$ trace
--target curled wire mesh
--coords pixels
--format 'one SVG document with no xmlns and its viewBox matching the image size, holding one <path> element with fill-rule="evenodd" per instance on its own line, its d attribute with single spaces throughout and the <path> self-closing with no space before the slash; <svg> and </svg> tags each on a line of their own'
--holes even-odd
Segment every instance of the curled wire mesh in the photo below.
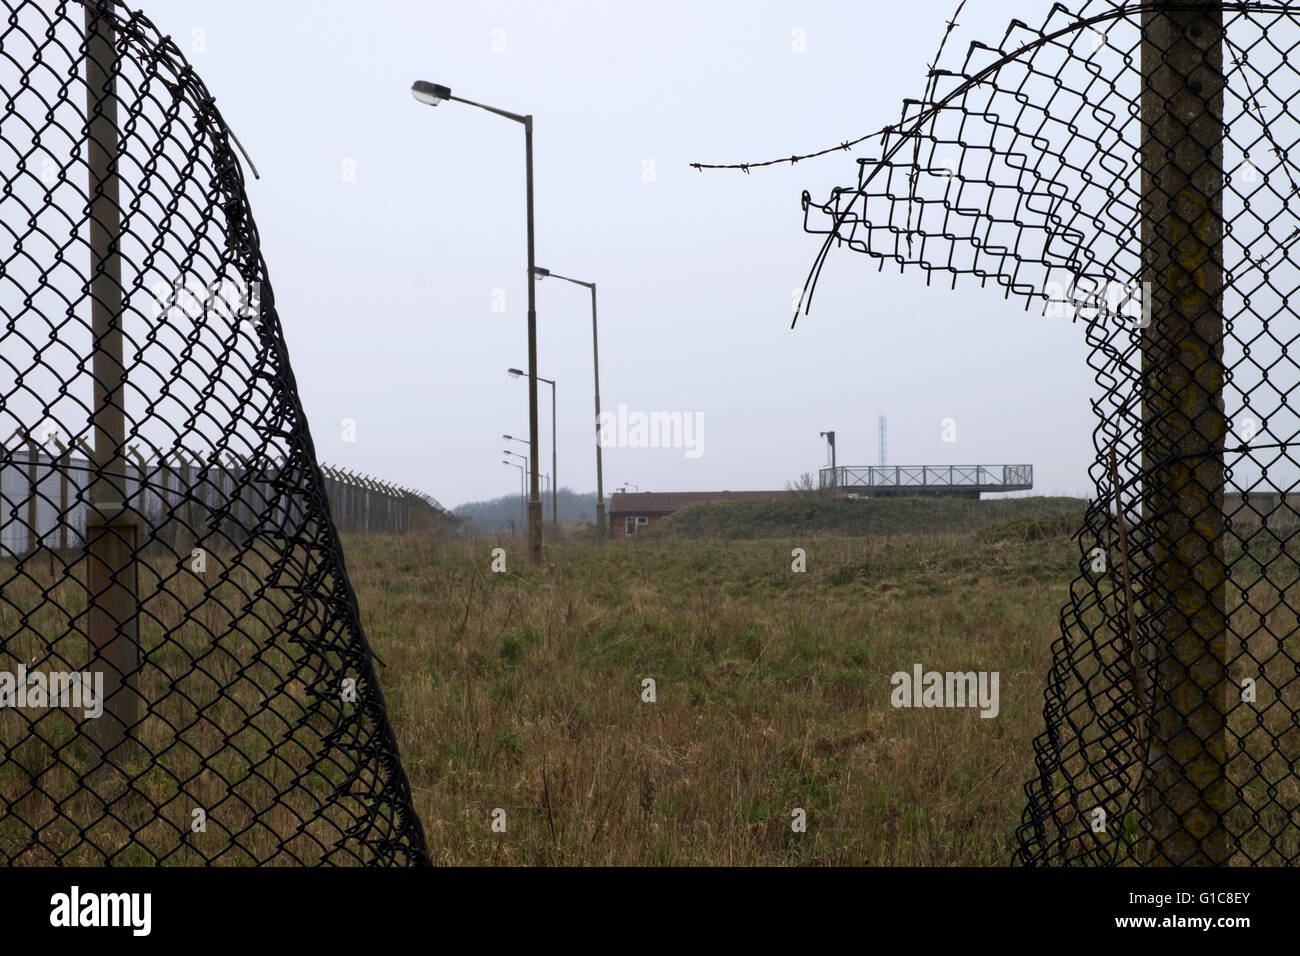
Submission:
<svg viewBox="0 0 1300 956">
<path fill-rule="evenodd" d="M 1300 224 L 1291 208 L 1300 176 L 1288 153 L 1296 148 L 1300 4 L 1090 1 L 1073 11 L 1058 2 L 1039 28 L 1015 20 L 997 45 L 973 43 L 959 63 L 934 67 L 924 98 L 906 103 L 902 120 L 873 139 L 877 155 L 860 160 L 857 185 L 835 189 L 823 204 L 804 194 L 805 229 L 827 237 L 804 292 L 808 302 L 830 250 L 844 246 L 888 264 L 994 289 L 1082 327 L 1096 381 L 1093 481 L 1097 491 L 1079 536 L 1080 570 L 1062 614 L 1045 696 L 1045 730 L 1034 742 L 1036 768 L 1018 837 L 1017 861 L 1028 864 L 1294 864 L 1300 857 L 1300 610 L 1297 463 L 1300 370 L 1294 309 Z"/>
<path fill-rule="evenodd" d="M 316 462 L 230 133 L 207 90 L 172 41 L 115 0 L 1 0 L 0 229 L 0 443 L 0 861 L 12 864 L 421 864 L 428 857 L 330 513 L 330 497 L 357 486 L 333 473 L 328 486 Z M 381 513 L 394 530 L 441 513 L 433 500 L 378 484 L 363 489 L 366 521 Z"/>
</svg>

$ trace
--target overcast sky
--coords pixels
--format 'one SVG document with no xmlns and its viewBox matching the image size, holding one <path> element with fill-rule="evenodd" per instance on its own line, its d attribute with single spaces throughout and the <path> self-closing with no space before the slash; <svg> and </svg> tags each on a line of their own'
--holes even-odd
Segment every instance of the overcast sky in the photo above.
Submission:
<svg viewBox="0 0 1300 956">
<path fill-rule="evenodd" d="M 694 171 L 689 163 L 763 160 L 833 145 L 897 120 L 903 97 L 917 97 L 955 2 L 699 3 L 514 2 L 167 0 L 145 10 L 186 51 L 262 174 L 249 191 L 297 379 L 321 459 L 426 491 L 449 506 L 516 492 L 519 473 L 502 465 L 502 433 L 527 436 L 527 385 L 504 371 L 527 363 L 523 136 L 521 126 L 464 105 L 420 106 L 408 93 L 414 79 L 432 80 L 469 99 L 535 116 L 537 264 L 600 285 L 602 400 L 607 410 L 681 411 L 703 416 L 702 455 L 688 459 L 683 449 L 606 449 L 606 492 L 628 482 L 655 491 L 778 489 L 825 462 L 824 429 L 838 432 L 840 464 L 875 464 L 878 413 L 888 416 L 890 464 L 1034 464 L 1037 493 L 1090 494 L 1091 381 L 1081 326 L 1043 316 L 991 290 L 927 288 L 921 274 L 878 273 L 873 261 L 843 249 L 831 253 L 811 315 L 791 331 L 792 304 L 821 243 L 802 231 L 801 190 L 822 201 L 832 187 L 856 182 L 856 152 L 744 174 Z M 559 483 L 584 492 L 595 488 L 589 298 L 579 287 L 549 281 L 539 284 L 539 374 L 559 381 Z M 1011 18 L 1042 22 L 1048 0 L 976 0 L 963 15 L 951 49 L 960 54 L 972 38 L 997 43 Z M 550 460 L 549 388 L 541 385 L 544 471 Z M 957 443 L 940 440 L 946 418 L 957 420 Z M 344 442 L 343 419 L 356 422 L 356 442 Z"/>
</svg>

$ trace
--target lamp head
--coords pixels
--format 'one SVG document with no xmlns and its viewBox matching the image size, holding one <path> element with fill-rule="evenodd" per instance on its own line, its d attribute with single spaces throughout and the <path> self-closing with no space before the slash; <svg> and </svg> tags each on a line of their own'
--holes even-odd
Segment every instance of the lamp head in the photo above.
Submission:
<svg viewBox="0 0 1300 956">
<path fill-rule="evenodd" d="M 519 378 L 525 375 L 526 373 L 518 369 L 512 368 L 508 369 L 508 373 L 511 377 L 515 378 Z"/>
<path fill-rule="evenodd" d="M 425 81 L 416 81 L 411 88 L 412 95 L 418 101 L 427 105 L 437 106 L 440 102 L 451 99 L 451 90 L 447 87 Z"/>
</svg>

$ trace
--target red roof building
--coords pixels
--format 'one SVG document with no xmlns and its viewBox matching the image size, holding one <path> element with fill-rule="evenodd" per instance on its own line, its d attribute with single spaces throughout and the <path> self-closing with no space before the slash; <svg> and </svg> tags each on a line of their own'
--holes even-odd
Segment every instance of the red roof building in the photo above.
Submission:
<svg viewBox="0 0 1300 956">
<path fill-rule="evenodd" d="M 632 537 L 674 513 L 696 503 L 707 502 L 768 501 L 789 499 L 794 493 L 787 491 L 753 491 L 743 492 L 721 491 L 723 492 L 613 493 L 609 510 L 612 536 L 615 540 Z"/>
</svg>

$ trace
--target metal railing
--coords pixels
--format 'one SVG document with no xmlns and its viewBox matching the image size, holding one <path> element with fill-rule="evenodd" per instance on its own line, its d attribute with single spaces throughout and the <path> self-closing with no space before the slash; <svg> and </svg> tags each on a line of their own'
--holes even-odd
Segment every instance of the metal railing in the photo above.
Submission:
<svg viewBox="0 0 1300 956">
<path fill-rule="evenodd" d="M 960 494 L 968 496 L 977 494 L 1032 490 L 1033 486 L 1033 465 L 971 465 L 967 466 L 839 466 L 820 470 L 820 488 L 847 492 L 863 492 L 881 494 L 921 493 L 926 494 Z"/>
</svg>

